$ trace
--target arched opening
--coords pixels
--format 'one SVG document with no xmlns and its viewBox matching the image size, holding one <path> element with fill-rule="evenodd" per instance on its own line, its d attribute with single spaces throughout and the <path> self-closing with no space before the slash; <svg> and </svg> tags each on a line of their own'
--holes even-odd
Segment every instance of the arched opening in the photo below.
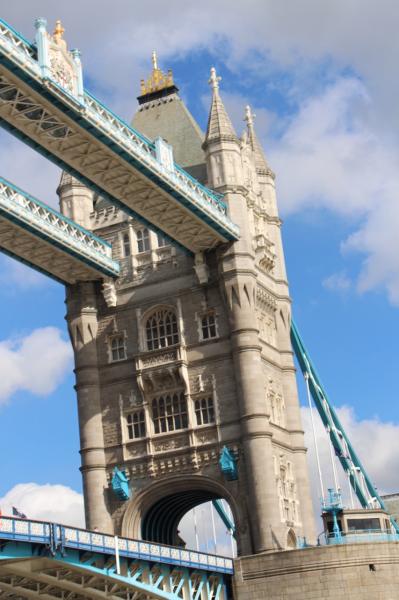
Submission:
<svg viewBox="0 0 399 600">
<path fill-rule="evenodd" d="M 178 526 L 182 519 L 189 511 L 202 504 L 219 498 L 216 494 L 200 490 L 193 490 L 171 494 L 159 500 L 147 511 L 142 522 L 142 539 L 155 542 L 172 545 L 180 545 L 182 542 L 178 532 Z"/>
<path fill-rule="evenodd" d="M 291 528 L 288 532 L 287 539 L 287 550 L 292 550 L 297 548 L 297 539 L 295 533 Z"/>
<path fill-rule="evenodd" d="M 206 552 L 228 555 L 236 554 L 236 547 L 231 531 L 212 505 L 212 501 L 222 500 L 225 511 L 233 525 L 239 522 L 238 509 L 235 499 L 222 483 L 200 476 L 189 476 L 185 479 L 178 476 L 155 483 L 139 491 L 127 507 L 122 526 L 122 535 L 139 538 L 152 542 L 195 549 Z"/>
</svg>

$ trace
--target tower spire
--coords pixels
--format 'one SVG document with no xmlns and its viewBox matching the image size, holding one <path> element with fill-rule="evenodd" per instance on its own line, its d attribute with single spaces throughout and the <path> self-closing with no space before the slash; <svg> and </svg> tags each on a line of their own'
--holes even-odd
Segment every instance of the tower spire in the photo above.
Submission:
<svg viewBox="0 0 399 600">
<path fill-rule="evenodd" d="M 248 141 L 251 148 L 253 152 L 255 163 L 256 170 L 262 172 L 266 171 L 269 174 L 273 174 L 267 162 L 263 149 L 255 132 L 254 124 L 254 120 L 256 116 L 252 111 L 250 106 L 248 104 L 245 109 L 245 113 L 244 120 L 247 125 Z"/>
<path fill-rule="evenodd" d="M 204 145 L 206 146 L 210 141 L 221 139 L 226 140 L 238 141 L 238 139 L 230 119 L 227 113 L 219 93 L 219 82 L 221 81 L 221 77 L 217 75 L 216 70 L 213 66 L 210 73 L 209 83 L 212 89 L 212 99 Z"/>
</svg>

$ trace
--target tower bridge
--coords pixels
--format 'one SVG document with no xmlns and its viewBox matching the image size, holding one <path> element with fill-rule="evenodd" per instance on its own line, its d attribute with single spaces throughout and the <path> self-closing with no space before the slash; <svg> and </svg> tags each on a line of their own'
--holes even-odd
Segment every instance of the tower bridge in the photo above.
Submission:
<svg viewBox="0 0 399 600">
<path fill-rule="evenodd" d="M 53 210 L 4 179 L 0 179 L 0 249 L 65 284 L 68 328 L 74 352 L 83 484 L 87 530 L 46 523 L 0 517 L 0 599 L 60 598 L 74 600 L 109 598 L 191 600 L 253 600 L 294 595 L 298 598 L 347 598 L 353 578 L 342 577 L 349 565 L 368 599 L 379 590 L 395 594 L 399 582 L 390 565 L 399 563 L 396 522 L 391 521 L 329 402 L 292 319 L 273 172 L 259 142 L 250 108 L 245 109 L 245 131 L 238 138 L 222 101 L 217 73 L 211 68 L 212 101 L 205 135 L 181 99 L 171 73 L 162 73 L 154 53 L 151 77 L 142 81 L 137 110 L 129 126 L 85 90 L 79 51 L 68 49 L 60 21 L 50 35 L 43 19 L 37 19 L 35 44 L 30 43 L 5 22 L 0 20 L 0 125 L 63 169 L 59 186 L 60 212 Z M 357 513 L 345 514 L 337 489 L 331 492 L 325 511 L 327 546 L 316 547 L 317 542 L 293 356 L 293 348 L 336 453 L 370 521 L 379 525 L 366 535 L 381 544 L 353 544 L 367 538 L 350 533 Z M 177 528 L 183 515 L 205 501 L 213 501 L 237 540 L 238 560 L 187 550 Z M 224 515 L 221 500 L 227 501 L 233 517 Z"/>
</svg>

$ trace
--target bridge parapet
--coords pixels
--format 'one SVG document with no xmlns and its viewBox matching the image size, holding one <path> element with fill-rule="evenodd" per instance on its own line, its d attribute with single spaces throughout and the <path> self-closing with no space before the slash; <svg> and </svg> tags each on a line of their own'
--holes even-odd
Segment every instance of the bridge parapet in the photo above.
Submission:
<svg viewBox="0 0 399 600">
<path fill-rule="evenodd" d="M 0 216 L 26 230 L 32 234 L 54 244 L 95 268 L 97 270 L 108 276 L 117 276 L 119 272 L 119 264 L 112 257 L 112 248 L 110 244 L 103 240 L 37 199 L 33 197 L 2 177 L 0 177 Z M 86 274 L 89 279 L 94 277 Z M 2 244 L 3 234 L 0 238 Z M 62 279 L 61 272 L 58 277 Z"/>
<path fill-rule="evenodd" d="M 50 37 L 45 30 L 44 19 L 36 21 L 39 53 L 35 45 L 29 43 L 6 23 L 0 19 L 0 65 L 6 70 L 1 69 L 0 86 L 0 103 L 3 126 L 82 180 L 87 185 L 113 202 L 147 221 L 183 246 L 194 252 L 203 251 L 221 242 L 239 239 L 239 228 L 229 217 L 221 195 L 204 186 L 174 162 L 172 149 L 160 138 L 153 143 L 136 131 L 85 90 L 74 89 L 70 82 L 63 84 L 58 72 L 52 68 L 49 51 Z M 169 226 L 163 217 L 167 209 L 170 217 Z M 14 75 L 23 83 L 22 87 L 13 80 Z M 72 64 L 77 53 L 72 50 L 71 58 Z M 38 102 L 37 93 L 42 98 Z M 50 110 L 48 100 L 53 106 Z"/>
</svg>

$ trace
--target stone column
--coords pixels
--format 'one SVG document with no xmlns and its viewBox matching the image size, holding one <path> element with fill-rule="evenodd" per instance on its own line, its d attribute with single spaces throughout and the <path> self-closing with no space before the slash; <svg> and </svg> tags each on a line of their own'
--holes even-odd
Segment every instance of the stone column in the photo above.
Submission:
<svg viewBox="0 0 399 600">
<path fill-rule="evenodd" d="M 272 435 L 270 429 L 265 394 L 258 327 L 255 306 L 257 276 L 254 267 L 254 258 L 251 246 L 251 235 L 247 229 L 248 223 L 244 216 L 247 210 L 245 196 L 240 193 L 229 193 L 227 197 L 230 215 L 233 221 L 241 224 L 241 239 L 225 252 L 220 264 L 227 302 L 230 310 L 230 327 L 241 424 L 241 437 L 247 478 L 239 484 L 247 488 L 247 503 L 254 553 L 278 549 L 277 540 L 277 532 L 281 526 L 272 455 Z"/>
<path fill-rule="evenodd" d="M 102 532 L 113 533 L 113 524 L 107 507 L 106 496 L 108 488 L 106 473 L 99 376 L 97 349 L 97 312 L 95 288 L 93 283 L 81 283 L 67 289 L 68 324 L 75 357 L 75 368 L 80 438 L 81 468 L 83 483 L 85 507 L 86 527 L 92 530 L 97 529 Z"/>
</svg>

